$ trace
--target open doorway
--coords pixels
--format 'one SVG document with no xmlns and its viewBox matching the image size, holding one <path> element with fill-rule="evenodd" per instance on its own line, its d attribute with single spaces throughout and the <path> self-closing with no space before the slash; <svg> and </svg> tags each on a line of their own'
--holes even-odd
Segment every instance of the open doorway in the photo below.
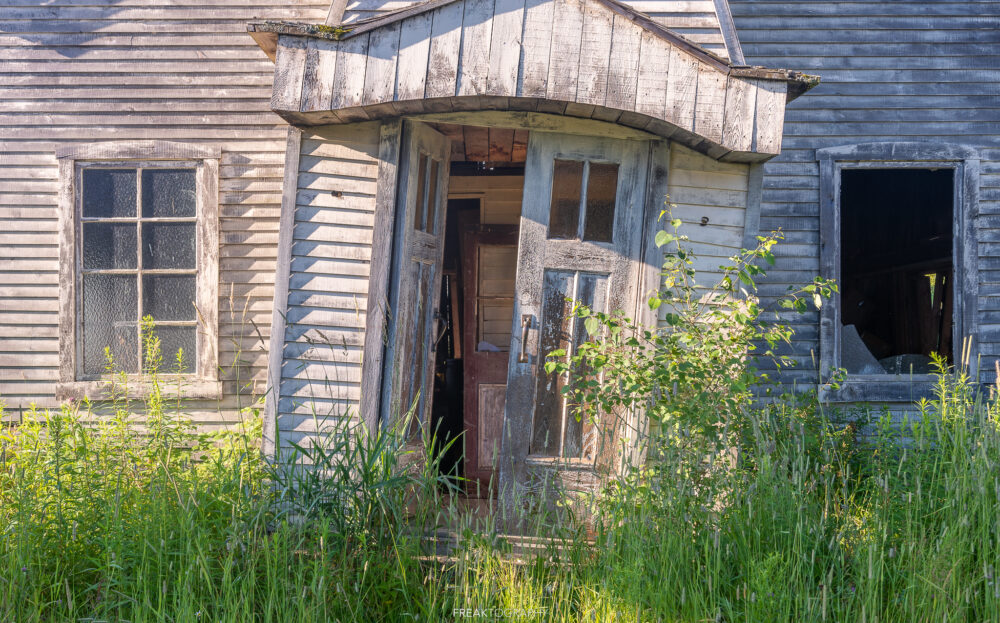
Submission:
<svg viewBox="0 0 1000 623">
<path fill-rule="evenodd" d="M 496 465 L 505 406 L 518 251 L 518 228 L 520 220 L 528 131 L 438 124 L 433 127 L 451 139 L 452 149 L 439 311 L 442 329 L 436 347 L 435 377 L 431 424 L 442 441 L 455 440 L 443 457 L 442 472 L 464 477 L 468 496 L 486 498 L 496 491 Z"/>
<path fill-rule="evenodd" d="M 931 353 L 941 354 L 951 364 L 954 358 L 953 331 L 955 286 L 954 281 L 954 170 L 909 169 L 844 169 L 841 173 L 841 242 L 842 364 L 850 374 L 925 374 L 932 371 Z"/>
</svg>

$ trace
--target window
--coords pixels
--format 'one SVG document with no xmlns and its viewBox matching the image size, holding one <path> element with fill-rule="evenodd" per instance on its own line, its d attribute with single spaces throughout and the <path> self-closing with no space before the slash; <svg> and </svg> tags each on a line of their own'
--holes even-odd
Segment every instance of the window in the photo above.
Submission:
<svg viewBox="0 0 1000 623">
<path fill-rule="evenodd" d="M 938 354 L 953 362 L 952 330 L 954 302 L 953 169 L 865 169 L 842 169 L 840 186 L 841 224 L 841 366 L 850 374 L 927 374 L 933 371 L 931 354 Z"/>
<path fill-rule="evenodd" d="M 144 357 L 141 333 L 142 318 L 152 316 L 161 345 L 164 373 L 182 373 L 191 397 L 217 395 L 217 284 L 218 280 L 217 187 L 218 152 L 212 149 L 154 142 L 127 145 L 117 149 L 115 144 L 72 148 L 59 153 L 62 191 L 60 250 L 61 269 L 60 360 L 60 397 L 96 397 L 107 368 L 105 349 L 109 349 L 117 371 L 139 374 Z M 179 351 L 184 359 L 179 371 L 176 360 Z"/>
<path fill-rule="evenodd" d="M 822 387 L 824 398 L 831 402 L 908 401 L 931 392 L 931 353 L 941 354 L 950 362 L 959 361 L 963 344 L 970 361 L 975 362 L 977 275 L 975 217 L 978 206 L 978 156 L 975 150 L 961 146 L 927 143 L 873 143 L 816 150 L 820 166 L 820 275 L 837 280 L 841 292 L 820 310 L 820 381 L 826 383 L 839 368 L 847 371 L 847 379 L 836 388 Z"/>
<path fill-rule="evenodd" d="M 554 163 L 548 239 L 576 239 L 584 241 L 609 243 L 613 241 L 613 235 L 619 164 L 557 159 Z"/>
</svg>

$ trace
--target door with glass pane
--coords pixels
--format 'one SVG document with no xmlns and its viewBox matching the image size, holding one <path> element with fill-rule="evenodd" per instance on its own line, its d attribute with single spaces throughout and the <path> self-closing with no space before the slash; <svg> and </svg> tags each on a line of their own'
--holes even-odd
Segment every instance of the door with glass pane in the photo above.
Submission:
<svg viewBox="0 0 1000 623">
<path fill-rule="evenodd" d="M 546 354 L 564 348 L 569 358 L 587 335 L 582 323 L 572 317 L 573 301 L 579 301 L 598 311 L 624 310 L 631 316 L 636 309 L 649 146 L 648 142 L 533 132 L 529 140 L 521 221 L 506 404 L 500 458 L 500 484 L 503 509 L 511 520 L 541 491 L 563 482 L 586 488 L 597 482 L 601 465 L 611 465 L 619 423 L 579 419 L 560 391 L 568 379 L 544 372 Z"/>
<path fill-rule="evenodd" d="M 403 124 L 398 182 L 393 267 L 396 276 L 390 294 L 390 318 L 384 370 L 381 416 L 384 423 L 393 422 L 413 411 L 414 427 L 429 421 L 434 372 L 434 353 L 438 328 L 437 316 L 440 287 L 451 147 L 449 139 L 425 124 L 407 121 Z"/>
</svg>

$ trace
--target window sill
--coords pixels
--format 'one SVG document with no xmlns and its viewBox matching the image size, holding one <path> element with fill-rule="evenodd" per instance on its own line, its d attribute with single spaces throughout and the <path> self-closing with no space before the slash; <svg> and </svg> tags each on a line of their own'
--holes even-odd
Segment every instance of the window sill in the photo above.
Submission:
<svg viewBox="0 0 1000 623">
<path fill-rule="evenodd" d="M 222 398 L 222 385 L 221 381 L 203 380 L 181 380 L 179 389 L 177 380 L 167 378 L 160 380 L 160 392 L 163 397 L 174 399 L 178 398 L 189 399 L 217 400 Z M 94 381 L 79 381 L 56 384 L 56 398 L 61 401 L 68 400 L 81 400 L 88 398 L 93 401 L 105 401 L 111 398 L 109 394 L 110 381 L 98 380 Z M 150 383 L 137 380 L 129 380 L 127 384 L 126 398 L 140 400 L 149 396 L 151 389 Z"/>
<path fill-rule="evenodd" d="M 552 469 L 563 471 L 594 472 L 595 468 L 594 460 L 582 459 L 574 459 L 559 457 L 551 457 L 536 455 L 526 456 L 524 461 L 525 465 L 529 467 Z"/>
<path fill-rule="evenodd" d="M 911 375 L 886 375 L 851 375 L 835 389 L 826 384 L 819 385 L 819 400 L 824 403 L 906 403 L 917 402 L 922 398 L 933 399 L 936 377 L 927 374 Z"/>
</svg>

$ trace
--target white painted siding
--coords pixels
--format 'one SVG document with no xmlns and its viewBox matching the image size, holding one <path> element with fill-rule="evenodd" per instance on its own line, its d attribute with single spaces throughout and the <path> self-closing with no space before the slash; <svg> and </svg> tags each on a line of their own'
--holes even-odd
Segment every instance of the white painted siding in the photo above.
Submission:
<svg viewBox="0 0 1000 623">
<path fill-rule="evenodd" d="M 0 15 L 0 395 L 12 418 L 31 403 L 53 407 L 58 362 L 57 317 L 57 165 L 54 153 L 60 145 L 131 139 L 155 139 L 220 145 L 223 153 L 220 163 L 220 355 L 228 406 L 240 386 L 262 391 L 266 361 L 286 125 L 269 107 L 273 66 L 244 30 L 251 18 L 321 22 L 327 15 L 328 0 L 281 0 L 277 2 L 220 0 L 207 4 L 183 0 L 54 0 L 43 4 L 34 0 L 4 0 Z M 230 416 L 207 404 L 201 421 L 220 424 Z"/>
</svg>

